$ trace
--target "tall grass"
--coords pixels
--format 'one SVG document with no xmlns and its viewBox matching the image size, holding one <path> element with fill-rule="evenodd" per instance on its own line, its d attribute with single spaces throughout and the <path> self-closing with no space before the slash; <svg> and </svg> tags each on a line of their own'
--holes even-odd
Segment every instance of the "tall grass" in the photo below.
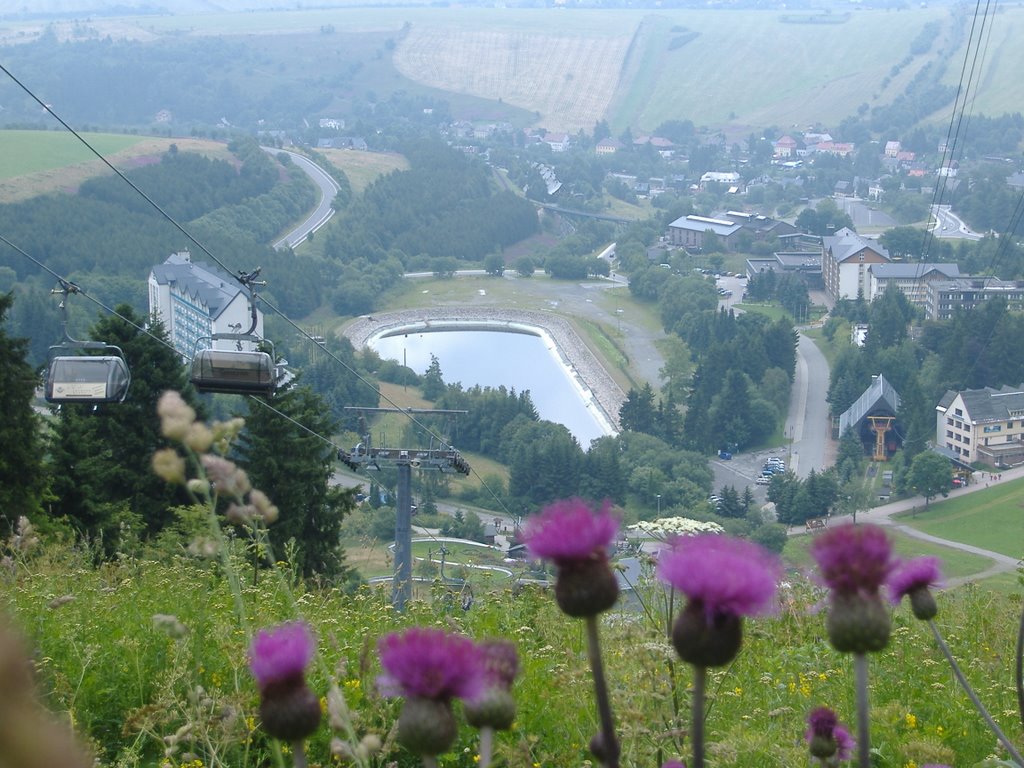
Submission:
<svg viewBox="0 0 1024 768">
<path fill-rule="evenodd" d="M 246 667 L 247 633 L 242 629 L 219 564 L 182 555 L 149 558 L 129 557 L 94 567 L 90 551 L 65 544 L 51 544 L 3 571 L 2 605 L 30 639 L 49 707 L 67 717 L 95 746 L 102 766 L 223 765 L 241 768 L 266 764 L 271 751 L 256 725 L 257 693 Z M 415 761 L 388 738 L 397 713 L 395 703 L 375 696 L 376 639 L 390 630 L 415 624 L 440 626 L 480 637 L 501 635 L 517 642 L 524 672 L 514 690 L 520 711 L 514 730 L 500 737 L 496 754 L 510 766 L 581 766 L 591 759 L 587 746 L 596 729 L 583 627 L 560 614 L 550 595 L 537 588 L 479 590 L 468 612 L 443 600 L 413 602 L 404 616 L 394 613 L 384 591 L 365 589 L 353 595 L 297 583 L 286 563 L 278 563 L 278 575 L 241 583 L 248 624 L 257 628 L 302 615 L 318 635 L 320 659 L 311 676 L 312 689 L 324 694 L 329 674 L 338 681 L 354 713 L 357 731 L 379 733 L 386 743 L 375 764 L 413 765 Z M 717 768 L 806 764 L 802 719 L 811 707 L 828 704 L 849 722 L 853 715 L 852 663 L 824 640 L 823 616 L 814 611 L 824 595 L 796 575 L 775 618 L 747 622 L 745 646 L 732 666 L 709 675 L 708 762 Z M 970 767 L 995 751 L 994 741 L 958 688 L 925 627 L 904 609 L 896 612 L 890 648 L 871 659 L 872 730 L 878 766 L 899 768 L 931 762 Z M 607 673 L 621 730 L 624 766 L 651 766 L 686 753 L 689 668 L 678 662 L 666 636 L 668 595 L 653 588 L 601 621 Z M 1012 737 L 1020 738 L 1012 680 L 1014 635 L 1021 602 L 1020 589 L 1008 596 L 973 586 L 940 595 L 939 625 L 983 700 Z M 475 741 L 466 729 L 440 765 L 473 767 Z M 329 734 L 324 725 L 308 748 L 312 763 L 330 763 Z M 153 622 L 157 614 L 172 615 L 188 630 L 176 638 Z"/>
</svg>

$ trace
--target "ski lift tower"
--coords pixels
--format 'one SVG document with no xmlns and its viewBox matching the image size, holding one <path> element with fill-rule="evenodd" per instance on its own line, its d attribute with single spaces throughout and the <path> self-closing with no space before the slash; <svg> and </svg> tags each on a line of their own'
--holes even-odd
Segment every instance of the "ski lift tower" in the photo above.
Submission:
<svg viewBox="0 0 1024 768">
<path fill-rule="evenodd" d="M 396 611 L 403 612 L 411 596 L 412 576 L 411 533 L 411 469 L 469 475 L 470 467 L 461 454 L 449 445 L 439 442 L 437 449 L 432 446 L 426 449 L 373 448 L 368 432 L 350 454 L 340 450 L 338 459 L 354 470 L 378 471 L 387 467 L 395 467 L 398 472 L 396 495 L 395 562 L 391 598 Z M 346 407 L 346 410 L 386 413 L 448 415 L 465 414 L 466 410 L 380 408 L 364 407 Z"/>
</svg>

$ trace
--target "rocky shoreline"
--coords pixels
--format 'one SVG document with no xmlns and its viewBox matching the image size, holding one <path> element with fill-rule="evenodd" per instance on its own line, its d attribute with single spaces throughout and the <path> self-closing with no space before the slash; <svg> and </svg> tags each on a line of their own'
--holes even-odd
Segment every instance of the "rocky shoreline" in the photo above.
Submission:
<svg viewBox="0 0 1024 768">
<path fill-rule="evenodd" d="M 407 327 L 427 327 L 439 330 L 450 324 L 454 328 L 464 328 L 468 325 L 497 330 L 520 330 L 535 328 L 545 331 L 554 342 L 565 368 L 582 385 L 612 427 L 619 430 L 618 414 L 627 396 L 567 321 L 557 314 L 542 311 L 473 307 L 435 307 L 412 310 L 405 310 L 365 316 L 357 319 L 344 328 L 342 332 L 357 349 L 365 348 L 372 337 Z"/>
</svg>

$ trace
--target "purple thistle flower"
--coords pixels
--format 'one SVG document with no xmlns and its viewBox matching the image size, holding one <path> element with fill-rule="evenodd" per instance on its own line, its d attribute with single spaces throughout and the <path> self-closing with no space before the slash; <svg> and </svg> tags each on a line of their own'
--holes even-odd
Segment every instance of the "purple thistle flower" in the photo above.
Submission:
<svg viewBox="0 0 1024 768">
<path fill-rule="evenodd" d="M 811 547 L 811 553 L 819 567 L 823 581 L 835 592 L 843 594 L 876 594 L 889 575 L 894 565 L 891 553 L 891 545 L 885 532 L 879 526 L 846 524 L 828 530 L 817 537 Z"/>
<path fill-rule="evenodd" d="M 378 686 L 384 695 L 426 699 L 445 702 L 453 698 L 473 699 L 483 691 L 486 681 L 483 653 L 469 638 L 437 629 L 413 627 L 401 634 L 393 633 L 381 638 L 378 644 L 380 658 L 384 673 L 378 680 Z"/>
<path fill-rule="evenodd" d="M 305 670 L 314 653 L 314 641 L 305 623 L 286 623 L 272 630 L 261 630 L 252 641 L 249 653 L 250 668 L 260 690 L 260 715 L 263 729 L 273 737 L 291 742 L 301 741 L 315 732 L 320 723 L 321 715 L 318 697 L 308 688 L 304 676 Z"/>
<path fill-rule="evenodd" d="M 924 556 L 900 563 L 889 577 L 887 584 L 891 601 L 897 605 L 903 597 L 921 589 L 940 586 L 942 579 L 939 558 L 931 556 Z"/>
<path fill-rule="evenodd" d="M 285 623 L 275 629 L 259 631 L 250 645 L 249 656 L 250 669 L 261 690 L 289 678 L 303 675 L 306 668 L 313 655 L 314 643 L 307 626 L 303 623 Z"/>
<path fill-rule="evenodd" d="M 807 718 L 808 728 L 805 737 L 808 742 L 815 736 L 830 738 L 838 722 L 837 715 L 830 709 L 826 707 L 820 707 L 813 710 L 809 713 Z"/>
<path fill-rule="evenodd" d="M 668 761 L 663 764 L 661 768 L 686 768 L 685 763 L 674 759 Z"/>
<path fill-rule="evenodd" d="M 500 687 L 507 690 L 511 687 L 518 673 L 519 663 L 515 644 L 510 641 L 497 639 L 490 639 L 479 642 L 477 646 L 481 653 L 487 687 Z"/>
<path fill-rule="evenodd" d="M 506 730 L 511 727 L 515 717 L 516 709 L 515 702 L 511 694 L 511 687 L 518 672 L 519 664 L 515 645 L 509 641 L 497 639 L 488 639 L 477 644 L 483 666 L 484 690 L 480 695 L 471 700 L 464 702 L 464 713 L 468 723 L 477 728 L 489 727 L 495 730 Z"/>
<path fill-rule="evenodd" d="M 848 729 L 838 721 L 836 714 L 830 709 L 826 707 L 819 707 L 810 712 L 807 719 L 808 728 L 805 734 L 812 755 L 822 760 L 833 758 L 839 761 L 849 760 L 856 745 Z"/>
<path fill-rule="evenodd" d="M 849 731 L 843 724 L 837 724 L 833 731 L 833 737 L 837 746 L 836 756 L 839 761 L 847 761 L 851 758 L 856 747 L 856 743 Z"/>
<path fill-rule="evenodd" d="M 753 616 L 771 612 L 781 568 L 777 560 L 761 547 L 751 542 L 720 535 L 707 534 L 690 537 L 679 537 L 660 553 L 658 568 L 659 578 L 686 595 L 690 600 L 700 604 L 709 620 L 716 615 Z"/>
<path fill-rule="evenodd" d="M 556 502 L 546 507 L 538 517 L 531 519 L 527 524 L 522 538 L 532 556 L 551 560 L 558 564 L 569 561 L 588 560 L 596 551 L 604 552 L 614 539 L 620 522 L 611 514 L 610 505 L 607 501 L 599 511 L 594 512 L 585 500 L 574 498 Z"/>
</svg>

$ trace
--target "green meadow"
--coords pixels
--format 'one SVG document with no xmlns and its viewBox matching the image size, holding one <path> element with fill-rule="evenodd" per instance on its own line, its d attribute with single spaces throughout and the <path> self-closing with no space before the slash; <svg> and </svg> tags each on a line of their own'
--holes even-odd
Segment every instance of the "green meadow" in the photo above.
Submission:
<svg viewBox="0 0 1024 768">
<path fill-rule="evenodd" d="M 95 155 L 73 135 L 64 131 L 45 131 L 5 130 L 0 133 L 0 180 L 59 168 L 96 159 Z M 143 137 L 127 135 L 102 134 L 87 134 L 86 138 L 93 147 L 104 156 L 118 152 L 139 143 Z"/>
<path fill-rule="evenodd" d="M 899 522 L 938 537 L 966 543 L 1012 557 L 1021 557 L 1024 553 L 1024 479 L 1004 483 L 957 498 L 931 504 L 926 508 L 922 506 L 916 512 L 902 514 L 897 517 Z"/>
</svg>

